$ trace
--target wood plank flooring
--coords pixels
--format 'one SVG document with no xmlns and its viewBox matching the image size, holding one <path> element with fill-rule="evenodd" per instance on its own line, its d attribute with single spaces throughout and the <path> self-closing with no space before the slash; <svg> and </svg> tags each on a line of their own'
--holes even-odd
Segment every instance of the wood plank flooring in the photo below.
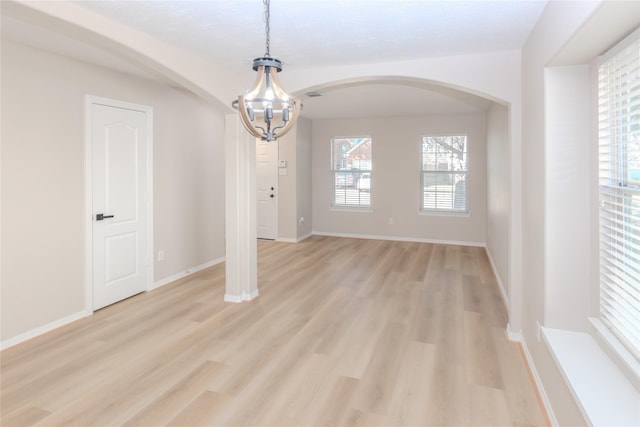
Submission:
<svg viewBox="0 0 640 427">
<path fill-rule="evenodd" d="M 107 307 L 90 317 L 1 352 L 1 426 L 473 426 L 545 426 L 545 421 L 518 346 L 505 340 L 506 314 L 484 248 L 313 236 L 299 244 L 259 241 L 259 298 L 244 304 L 224 303 L 224 265 L 215 266 L 180 281 Z"/>
</svg>

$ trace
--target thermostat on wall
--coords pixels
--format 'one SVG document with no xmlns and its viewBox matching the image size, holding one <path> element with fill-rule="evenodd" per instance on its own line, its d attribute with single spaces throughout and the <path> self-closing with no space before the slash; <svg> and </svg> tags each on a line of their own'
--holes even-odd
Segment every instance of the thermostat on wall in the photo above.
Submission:
<svg viewBox="0 0 640 427">
<path fill-rule="evenodd" d="M 287 166 L 287 161 L 285 160 L 280 160 L 279 163 L 279 168 L 286 168 Z"/>
</svg>

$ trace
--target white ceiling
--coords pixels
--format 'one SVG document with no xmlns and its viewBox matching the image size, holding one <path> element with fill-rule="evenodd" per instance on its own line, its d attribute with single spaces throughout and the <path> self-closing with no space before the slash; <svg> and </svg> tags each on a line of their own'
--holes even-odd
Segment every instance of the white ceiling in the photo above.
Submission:
<svg viewBox="0 0 640 427">
<path fill-rule="evenodd" d="M 503 0 L 499 1 L 469 0 L 464 1 L 374 0 L 271 0 L 271 54 L 285 61 L 288 67 L 304 68 L 322 65 L 357 64 L 517 49 L 522 46 L 546 4 L 546 1 Z M 264 55 L 265 45 L 262 0 L 177 1 L 117 1 L 81 1 L 77 3 L 98 13 L 141 30 L 161 40 L 206 57 L 231 70 L 244 70 L 252 59 Z"/>
<path fill-rule="evenodd" d="M 271 0 L 271 54 L 285 61 L 285 70 L 348 64 L 362 64 L 508 50 L 521 48 L 546 5 L 546 0 L 457 1 L 450 0 Z M 133 27 L 165 42 L 194 53 L 233 71 L 247 71 L 252 59 L 265 53 L 263 6 L 261 0 L 166 1 L 110 1 L 76 1 L 79 5 L 114 20 Z M 322 98 L 304 98 L 304 115 L 310 118 L 428 114 L 482 111 L 490 104 L 475 96 L 441 88 L 380 84 L 324 89 Z M 119 58 L 79 41 L 3 16 L 3 36 L 90 62 L 138 75 L 155 78 Z"/>
<path fill-rule="evenodd" d="M 323 91 L 321 97 L 303 97 L 303 116 L 315 119 L 371 117 L 405 116 L 472 113 L 484 111 L 490 106 L 491 102 L 480 97 L 459 91 L 437 86 L 430 86 L 418 87 L 414 85 L 392 84 L 368 84 Z"/>
</svg>

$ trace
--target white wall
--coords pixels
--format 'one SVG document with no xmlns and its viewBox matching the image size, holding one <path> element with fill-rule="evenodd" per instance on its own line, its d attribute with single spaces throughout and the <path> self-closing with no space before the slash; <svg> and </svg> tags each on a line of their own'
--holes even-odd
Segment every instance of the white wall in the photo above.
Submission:
<svg viewBox="0 0 640 427">
<path fill-rule="evenodd" d="M 296 239 L 297 194 L 297 164 L 296 160 L 297 146 L 297 124 L 289 133 L 278 139 L 278 160 L 283 160 L 287 162 L 287 175 L 279 175 L 277 180 L 278 184 L 278 190 L 277 194 L 278 200 L 278 238 L 283 240 L 292 241 Z"/>
<path fill-rule="evenodd" d="M 536 321 L 544 325 L 545 262 L 545 148 L 544 71 L 547 64 L 558 50 L 571 36 L 596 7 L 594 3 L 580 2 L 551 2 L 547 6 L 533 32 L 523 49 L 523 78 L 522 82 L 523 110 L 523 133 L 522 137 L 523 157 L 523 329 L 524 339 L 533 359 L 536 369 L 540 376 L 556 417 L 561 424 L 578 425 L 584 422 L 550 354 L 543 343 L 536 341 Z"/>
<path fill-rule="evenodd" d="M 311 130 L 312 122 L 308 119 L 300 117 L 295 126 L 288 134 L 278 140 L 279 148 L 278 159 L 287 162 L 287 175 L 278 175 L 278 238 L 287 241 L 296 241 L 310 233 L 312 224 L 311 203 Z M 299 222 L 300 217 L 304 217 L 304 223 Z"/>
<path fill-rule="evenodd" d="M 2 39 L 2 303 L 2 336 L 3 341 L 83 311 L 85 290 L 84 225 L 84 95 L 89 94 L 152 106 L 154 110 L 154 230 L 155 250 L 164 249 L 166 260 L 155 264 L 155 281 L 224 256 L 224 158 L 223 154 L 224 114 L 190 93 L 142 79 L 110 71 Z"/>
<path fill-rule="evenodd" d="M 286 81 L 282 82 L 291 91 L 302 94 L 312 90 L 320 90 L 340 84 L 349 84 L 355 82 L 364 82 L 393 83 L 399 80 L 420 85 L 426 82 L 440 84 L 462 90 L 482 96 L 508 106 L 511 174 L 510 179 L 511 193 L 509 202 L 510 230 L 509 275 L 510 291 L 509 324 L 512 331 L 521 331 L 523 314 L 522 269 L 523 258 L 522 253 L 522 163 L 523 159 L 522 146 L 522 104 L 521 100 L 522 82 L 522 59 L 520 49 L 511 51 L 485 53 L 383 63 L 336 66 L 332 67 L 315 67 L 311 69 L 287 69 Z"/>
<path fill-rule="evenodd" d="M 509 105 L 511 173 L 510 223 L 510 323 L 512 330 L 520 331 L 522 327 L 522 207 L 520 192 L 522 188 L 521 99 L 521 50 L 505 51 L 381 63 L 337 66 L 305 69 L 288 68 L 283 83 L 292 92 L 302 94 L 314 89 L 357 81 L 391 81 L 399 79 L 406 81 L 415 80 L 416 84 L 434 82 L 471 92 Z M 246 74 L 231 75 L 224 70 L 193 55 L 151 38 L 133 29 L 109 20 L 72 3 L 31 2 L 27 4 L 6 1 L 3 5 L 3 14 L 9 13 L 60 29 L 62 33 L 73 34 L 128 58 L 194 91 L 207 99 L 216 100 L 225 105 L 241 91 L 247 79 L 251 79 L 251 72 L 248 68 Z"/>
<path fill-rule="evenodd" d="M 297 125 L 297 139 L 296 144 L 297 150 L 296 154 L 297 176 L 297 195 L 296 238 L 299 239 L 309 235 L 312 231 L 313 220 L 312 207 L 312 196 L 313 192 L 312 183 L 312 121 L 305 118 L 299 118 Z M 304 222 L 300 223 L 300 218 L 304 218 Z"/>
<path fill-rule="evenodd" d="M 591 146 L 590 135 L 590 104 L 590 78 L 588 65 L 547 67 L 545 71 L 545 180 L 546 196 L 545 207 L 545 280 L 544 325 L 550 327 L 584 332 L 590 313 L 591 302 L 589 290 L 592 286 L 590 266 L 592 245 L 598 246 L 597 237 L 591 235 L 590 162 Z M 572 301 L 568 311 L 567 301 Z"/>
<path fill-rule="evenodd" d="M 523 49 L 522 80 L 523 120 L 522 124 L 523 170 L 523 330 L 524 340 L 559 425 L 581 425 L 586 424 L 546 345 L 536 339 L 536 323 L 576 330 L 583 329 L 592 291 L 588 277 L 591 271 L 592 249 L 597 244 L 590 221 L 590 184 L 594 182 L 589 173 L 591 146 L 588 119 L 590 109 L 588 73 L 584 66 L 615 43 L 624 32 L 629 30 L 629 25 L 637 25 L 638 2 L 610 2 L 590 1 L 572 2 L 550 1 Z M 571 65 L 565 69 L 557 65 Z"/>
<path fill-rule="evenodd" d="M 455 242 L 483 245 L 485 241 L 486 219 L 486 176 L 485 113 L 414 117 L 316 120 L 313 124 L 313 232 L 332 234 L 342 234 Z M 420 136 L 427 134 L 443 134 L 448 133 L 468 133 L 469 167 L 468 186 L 470 215 L 430 215 L 420 214 Z M 373 140 L 373 163 L 371 196 L 373 212 L 366 212 L 331 208 L 333 182 L 330 170 L 330 143 L 333 136 L 371 136 Z M 389 224 L 389 218 L 393 218 L 393 224 Z"/>
<path fill-rule="evenodd" d="M 510 177 L 511 167 L 510 163 L 508 111 L 506 107 L 494 103 L 487 113 L 486 137 L 487 141 L 486 167 L 487 171 L 487 207 L 486 242 L 487 250 L 491 258 L 498 281 L 507 297 L 510 291 L 509 276 L 509 233 L 510 219 L 509 215 L 510 205 Z"/>
<path fill-rule="evenodd" d="M 236 99 L 246 88 L 246 82 L 255 79 L 255 73 L 248 66 L 244 72 L 231 72 L 213 61 L 207 60 L 198 55 L 152 37 L 143 32 L 94 12 L 74 2 L 68 1 L 4 1 L 0 3 L 2 10 L 2 15 L 16 18 L 50 30 L 56 33 L 80 40 L 94 46 L 104 49 L 110 53 L 141 67 L 146 71 L 189 90 L 230 113 L 229 100 Z M 82 44 L 77 47 L 83 49 Z"/>
</svg>

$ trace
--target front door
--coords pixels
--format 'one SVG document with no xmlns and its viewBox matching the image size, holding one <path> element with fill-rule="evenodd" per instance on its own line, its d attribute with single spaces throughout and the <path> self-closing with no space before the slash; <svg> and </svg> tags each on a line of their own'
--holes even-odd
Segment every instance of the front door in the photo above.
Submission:
<svg viewBox="0 0 640 427">
<path fill-rule="evenodd" d="M 150 168 L 148 116 L 152 112 L 90 102 L 92 174 L 92 243 L 93 309 L 96 310 L 146 290 L 151 273 L 147 267 L 151 261 L 148 251 L 148 237 L 150 184 L 148 172 Z"/>
<path fill-rule="evenodd" d="M 278 158 L 278 140 L 269 142 L 256 139 L 256 181 L 257 203 L 257 237 L 261 239 L 276 239 L 277 235 L 277 192 L 278 170 L 277 164 Z"/>
</svg>

